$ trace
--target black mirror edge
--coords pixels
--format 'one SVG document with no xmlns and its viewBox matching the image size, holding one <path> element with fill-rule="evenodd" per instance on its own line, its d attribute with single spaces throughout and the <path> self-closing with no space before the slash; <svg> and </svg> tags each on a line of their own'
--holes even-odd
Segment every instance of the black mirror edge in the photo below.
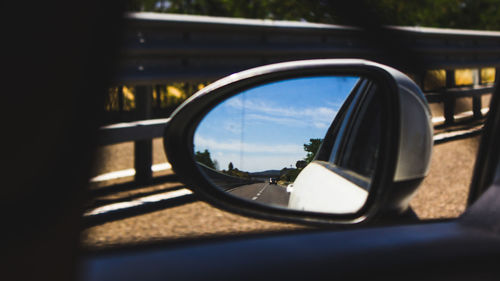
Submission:
<svg viewBox="0 0 500 281">
<path fill-rule="evenodd" d="M 261 219 L 305 224 L 310 225 L 334 225 L 340 227 L 347 225 L 368 223 L 378 218 L 394 186 L 393 182 L 399 146 L 399 103 L 398 88 L 393 73 L 398 71 L 386 66 L 364 60 L 354 59 L 321 59 L 281 63 L 264 66 L 240 72 L 221 79 L 215 82 L 196 93 L 179 107 L 173 114 L 164 131 L 164 146 L 167 157 L 175 173 L 179 175 L 182 181 L 203 200 L 221 209 L 234 213 Z M 246 89 L 264 83 L 289 78 L 304 77 L 314 75 L 350 75 L 363 76 L 374 80 L 381 86 L 384 108 L 382 118 L 383 122 L 382 129 L 384 133 L 382 137 L 382 144 L 373 182 L 372 190 L 364 206 L 356 213 L 339 215 L 322 213 L 318 213 L 276 208 L 243 200 L 229 195 L 218 189 L 206 178 L 193 160 L 193 135 L 201 119 L 215 106 L 220 102 Z"/>
</svg>

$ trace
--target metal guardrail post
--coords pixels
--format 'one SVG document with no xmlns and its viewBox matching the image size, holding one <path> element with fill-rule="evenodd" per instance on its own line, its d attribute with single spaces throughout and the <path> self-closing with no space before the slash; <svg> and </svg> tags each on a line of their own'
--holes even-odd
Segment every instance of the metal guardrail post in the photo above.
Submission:
<svg viewBox="0 0 500 281">
<path fill-rule="evenodd" d="M 158 114 L 156 113 L 161 112 L 161 93 L 162 85 L 159 85 L 159 84 L 155 86 L 156 95 L 154 99 L 154 103 L 155 105 L 153 109 L 153 114 Z"/>
<path fill-rule="evenodd" d="M 444 109 L 445 125 L 450 125 L 454 123 L 455 103 L 455 97 L 454 97 L 449 94 L 447 94 L 444 99 Z M 451 88 L 455 86 L 455 71 L 453 70 L 446 70 L 446 87 L 447 89 Z"/>
<path fill-rule="evenodd" d="M 124 99 L 123 94 L 124 96 L 123 90 L 123 86 L 121 85 L 119 86 L 118 87 L 118 99 L 119 115 L 120 121 L 124 121 L 121 119 L 123 119 L 124 103 Z"/>
<path fill-rule="evenodd" d="M 136 183 L 147 183 L 151 181 L 152 177 L 152 172 L 151 168 L 152 164 L 152 140 L 141 140 L 134 143 L 135 148 L 134 151 L 134 166 L 136 171 L 135 178 Z M 151 118 L 152 102 L 152 86 L 137 86 L 136 89 L 136 97 L 135 95 L 136 105 L 137 119 L 140 120 L 147 119 Z"/>
<path fill-rule="evenodd" d="M 472 106 L 473 110 L 473 117 L 477 119 L 480 119 L 482 116 L 482 111 L 481 113 L 482 105 L 482 96 L 475 96 L 472 98 L 473 100 Z M 481 77 L 481 69 L 477 69 L 475 70 L 474 71 L 474 86 L 480 85 L 482 80 Z"/>
</svg>

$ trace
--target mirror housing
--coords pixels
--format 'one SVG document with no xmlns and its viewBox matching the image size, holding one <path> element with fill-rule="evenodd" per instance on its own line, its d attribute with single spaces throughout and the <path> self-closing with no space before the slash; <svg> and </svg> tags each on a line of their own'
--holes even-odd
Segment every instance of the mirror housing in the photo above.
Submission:
<svg viewBox="0 0 500 281">
<path fill-rule="evenodd" d="M 165 151 L 174 171 L 184 183 L 204 200 L 220 208 L 240 214 L 267 219 L 318 224 L 344 224 L 369 223 L 378 218 L 406 212 L 411 198 L 420 183 L 428 172 L 433 142 L 432 138 L 433 134 L 430 111 L 424 96 L 418 86 L 404 74 L 390 67 L 364 60 L 352 59 L 322 59 L 281 63 L 255 68 L 231 75 L 217 81 L 202 89 L 182 104 L 173 114 L 165 129 L 164 138 Z M 284 79 L 307 77 L 315 75 L 349 75 L 366 77 L 376 82 L 380 90 L 381 101 L 383 106 L 380 148 L 370 192 L 363 207 L 353 213 L 335 214 L 316 212 L 304 212 L 300 210 L 277 208 L 240 199 L 224 192 L 216 186 L 194 160 L 193 140 L 196 129 L 203 118 L 216 106 L 225 100 L 249 88 Z"/>
</svg>

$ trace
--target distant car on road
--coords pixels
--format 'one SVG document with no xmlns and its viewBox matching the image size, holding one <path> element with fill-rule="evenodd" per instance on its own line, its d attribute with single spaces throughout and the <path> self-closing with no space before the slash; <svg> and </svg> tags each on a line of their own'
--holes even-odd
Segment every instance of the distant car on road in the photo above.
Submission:
<svg viewBox="0 0 500 281">
<path fill-rule="evenodd" d="M 269 184 L 273 184 L 277 185 L 277 182 L 276 178 L 269 178 Z"/>
<path fill-rule="evenodd" d="M 292 193 L 293 187 L 293 183 L 289 184 L 286 188 L 286 192 L 290 193 L 291 191 Z"/>
</svg>

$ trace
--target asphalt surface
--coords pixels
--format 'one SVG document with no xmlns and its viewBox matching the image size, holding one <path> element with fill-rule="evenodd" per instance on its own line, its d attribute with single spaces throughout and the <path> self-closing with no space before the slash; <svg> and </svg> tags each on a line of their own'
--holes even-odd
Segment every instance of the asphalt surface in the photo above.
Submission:
<svg viewBox="0 0 500 281">
<path fill-rule="evenodd" d="M 290 194 L 286 192 L 286 187 L 276 184 L 277 185 L 272 185 L 267 182 L 263 183 L 258 183 L 247 185 L 240 186 L 230 190 L 229 193 L 238 197 L 257 202 L 265 204 L 275 205 L 287 208 Z"/>
</svg>

